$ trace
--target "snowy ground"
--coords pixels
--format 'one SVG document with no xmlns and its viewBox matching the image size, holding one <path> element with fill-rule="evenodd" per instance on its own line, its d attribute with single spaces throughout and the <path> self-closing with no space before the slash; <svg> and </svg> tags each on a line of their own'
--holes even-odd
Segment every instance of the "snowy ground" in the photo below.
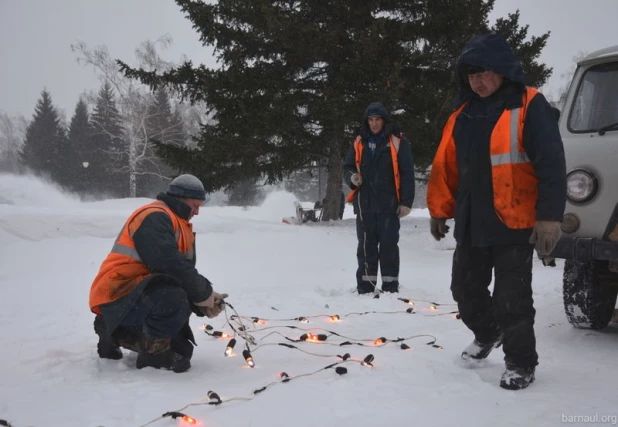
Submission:
<svg viewBox="0 0 618 427">
<path fill-rule="evenodd" d="M 536 330 L 540 357 L 536 382 L 526 390 L 511 393 L 497 386 L 503 369 L 502 350 L 493 352 L 484 366 L 476 370 L 465 369 L 457 362 L 461 351 L 472 339 L 464 325 L 447 313 L 455 309 L 449 290 L 453 241 L 434 243 L 428 231 L 427 211 L 417 210 L 401 222 L 401 296 L 417 300 L 415 315 L 404 312 L 409 306 L 390 295 L 378 299 L 354 294 L 356 241 L 353 214 L 347 209 L 343 221 L 297 226 L 282 224 L 281 217 L 293 215 L 293 195 L 273 192 L 260 208 L 206 207 L 194 221 L 197 234 L 198 269 L 214 283 L 217 291 L 230 293 L 229 301 L 241 316 L 280 319 L 338 314 L 342 321 L 331 323 L 327 316 L 310 318 L 310 323 L 271 320 L 251 331 L 260 344 L 289 342 L 282 335 L 296 340 L 305 330 L 284 327 L 328 329 L 368 346 L 337 346 L 345 339 L 330 335 L 325 343 L 298 343 L 299 350 L 268 344 L 254 350 L 255 369 L 248 368 L 241 354 L 244 341 L 240 339 L 232 357 L 224 357 L 225 343 L 200 331 L 203 319 L 191 317 L 198 344 L 189 373 L 181 374 L 150 369 L 135 370 L 135 355 L 127 351 L 122 361 L 98 360 L 96 342 L 88 300 L 90 284 L 129 212 L 149 200 L 131 199 L 81 204 L 37 180 L 0 175 L 0 330 L 2 346 L 0 369 L 0 417 L 17 426 L 145 426 L 188 425 L 182 421 L 156 418 L 192 403 L 207 402 L 206 392 L 213 389 L 223 399 L 254 398 L 227 402 L 219 406 L 197 405 L 182 410 L 204 426 L 308 426 L 538 426 L 602 424 L 616 425 L 618 413 L 615 394 L 617 380 L 618 328 L 615 324 L 601 332 L 576 330 L 567 323 L 562 310 L 561 268 L 548 268 L 535 261 L 534 289 L 537 312 Z M 428 345 L 430 336 L 406 340 L 411 349 L 404 351 L 392 342 L 375 348 L 371 342 L 378 337 L 393 338 L 432 334 L 442 349 Z M 356 360 L 340 365 L 347 368 L 347 375 L 338 375 L 333 368 L 302 377 L 337 361 L 346 351 Z M 210 323 L 219 331 L 232 332 L 221 316 Z M 357 361 L 372 353 L 375 357 L 373 369 L 361 366 Z M 293 380 L 282 384 L 276 374 L 286 371 Z M 275 381 L 273 385 L 255 396 L 252 392 Z M 420 299 L 443 304 L 434 309 Z"/>
</svg>

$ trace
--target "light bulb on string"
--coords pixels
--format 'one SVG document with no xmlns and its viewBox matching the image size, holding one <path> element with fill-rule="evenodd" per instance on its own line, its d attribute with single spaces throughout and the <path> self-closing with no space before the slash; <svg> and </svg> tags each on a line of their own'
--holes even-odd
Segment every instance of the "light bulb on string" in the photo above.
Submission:
<svg viewBox="0 0 618 427">
<path fill-rule="evenodd" d="M 214 331 L 212 334 L 212 336 L 219 338 L 231 338 L 231 334 L 230 336 L 228 333 L 220 331 Z"/>
<path fill-rule="evenodd" d="M 361 364 L 363 366 L 369 367 L 373 367 L 373 365 L 372 363 L 374 359 L 374 355 L 370 354 L 366 356 Z"/>
<path fill-rule="evenodd" d="M 376 346 L 382 345 L 382 344 L 386 343 L 387 339 L 388 338 L 383 337 L 379 337 L 372 343 Z"/>
<path fill-rule="evenodd" d="M 233 349 L 236 344 L 236 339 L 232 338 L 228 343 L 224 354 L 225 354 L 226 357 L 231 355 Z"/>
<path fill-rule="evenodd" d="M 256 367 L 255 366 L 255 362 L 254 362 L 250 352 L 249 350 L 245 349 L 242 354 L 247 364 L 252 368 Z"/>
</svg>

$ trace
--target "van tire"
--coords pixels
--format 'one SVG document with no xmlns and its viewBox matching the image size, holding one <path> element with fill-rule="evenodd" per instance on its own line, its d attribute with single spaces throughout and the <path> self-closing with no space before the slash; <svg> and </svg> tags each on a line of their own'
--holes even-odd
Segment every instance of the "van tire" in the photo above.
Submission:
<svg viewBox="0 0 618 427">
<path fill-rule="evenodd" d="M 607 326 L 611 319 L 615 308 L 618 292 L 618 274 L 609 271 L 607 261 L 592 261 L 582 262 L 571 260 L 565 260 L 563 278 L 563 294 L 564 306 L 567 319 L 574 327 L 598 330 Z"/>
</svg>

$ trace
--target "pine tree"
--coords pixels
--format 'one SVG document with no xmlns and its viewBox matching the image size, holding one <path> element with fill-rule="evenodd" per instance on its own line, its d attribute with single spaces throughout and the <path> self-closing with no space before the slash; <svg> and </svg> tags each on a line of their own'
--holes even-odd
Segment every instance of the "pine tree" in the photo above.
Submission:
<svg viewBox="0 0 618 427">
<path fill-rule="evenodd" d="M 69 146 L 73 153 L 73 163 L 67 166 L 67 175 L 71 176 L 70 183 L 70 187 L 75 191 L 82 195 L 95 193 L 97 189 L 96 184 L 91 173 L 90 166 L 93 160 L 92 133 L 89 116 L 88 107 L 84 100 L 80 99 L 77 104 L 69 126 L 68 136 Z"/>
<path fill-rule="evenodd" d="M 412 142 L 417 166 L 430 164 L 456 89 L 454 65 L 465 43 L 475 34 L 490 32 L 487 18 L 495 0 L 343 0 L 249 1 L 221 0 L 213 4 L 188 0 L 176 0 L 205 44 L 213 45 L 223 68 L 216 70 L 193 66 L 190 62 L 162 74 L 133 69 L 118 61 L 124 73 L 154 87 L 169 85 L 191 101 L 203 101 L 215 111 L 214 122 L 202 128 L 197 151 L 161 147 L 162 156 L 173 165 L 196 174 L 213 190 L 264 174 L 270 183 L 282 179 L 285 174 L 315 161 L 327 165 L 329 175 L 324 219 L 338 218 L 341 189 L 342 160 L 361 121 L 364 109 L 371 101 L 380 101 L 396 113 L 395 120 Z M 550 71 L 536 60 L 549 34 L 526 41 L 527 27 L 519 28 L 518 14 L 501 21 L 496 29 L 504 33 L 532 72 L 528 84 L 540 86 Z"/>
<path fill-rule="evenodd" d="M 121 124 L 121 120 L 112 86 L 106 81 L 100 89 L 91 119 L 92 131 L 92 140 L 93 150 L 87 155 L 93 159 L 88 165 L 89 173 L 99 190 L 116 197 L 122 197 L 128 195 L 127 174 L 119 171 L 128 163 L 127 155 L 123 155 L 123 130 Z"/>
<path fill-rule="evenodd" d="M 35 108 L 33 119 L 27 128 L 25 140 L 20 153 L 21 163 L 37 176 L 46 177 L 65 187 L 68 181 L 63 175 L 66 157 L 69 152 L 65 131 L 60 124 L 59 115 L 52 102 L 51 95 L 47 90 L 43 90 Z"/>
</svg>

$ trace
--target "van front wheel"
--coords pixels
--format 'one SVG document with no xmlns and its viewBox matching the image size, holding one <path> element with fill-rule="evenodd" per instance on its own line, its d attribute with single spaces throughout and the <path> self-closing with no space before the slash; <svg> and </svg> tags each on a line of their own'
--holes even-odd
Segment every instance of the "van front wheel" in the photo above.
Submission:
<svg viewBox="0 0 618 427">
<path fill-rule="evenodd" d="M 571 260 L 565 260 L 563 279 L 563 292 L 564 306 L 567 319 L 574 326 L 578 328 L 602 329 L 607 326 L 611 319 L 615 308 L 618 292 L 618 274 L 609 271 L 607 261 L 594 261 L 582 262 Z"/>
</svg>

